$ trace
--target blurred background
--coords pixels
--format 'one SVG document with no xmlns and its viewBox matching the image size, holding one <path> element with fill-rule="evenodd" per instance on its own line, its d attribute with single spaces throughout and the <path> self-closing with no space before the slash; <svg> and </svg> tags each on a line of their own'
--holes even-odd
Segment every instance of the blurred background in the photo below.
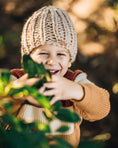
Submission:
<svg viewBox="0 0 118 148">
<path fill-rule="evenodd" d="M 15 68 L 21 68 L 20 53 L 20 38 L 22 30 L 23 25 L 29 16 L 36 10 L 45 5 L 49 5 L 49 4 L 57 6 L 67 11 L 71 18 L 75 26 L 78 36 L 78 53 L 77 58 L 75 62 L 72 67 L 72 70 L 81 69 L 88 74 L 88 78 L 99 86 L 104 88 L 108 90 L 110 94 L 111 107 L 111 111 L 109 115 L 105 118 L 99 121 L 91 123 L 87 121 L 83 121 L 83 123 L 81 126 L 81 140 L 93 140 L 104 141 L 104 148 L 118 148 L 118 115 L 117 117 L 118 109 L 118 65 L 117 67 L 118 61 L 118 0 L 41 0 L 37 1 L 31 0 L 0 0 L 0 68 L 6 68 L 10 69 Z"/>
</svg>

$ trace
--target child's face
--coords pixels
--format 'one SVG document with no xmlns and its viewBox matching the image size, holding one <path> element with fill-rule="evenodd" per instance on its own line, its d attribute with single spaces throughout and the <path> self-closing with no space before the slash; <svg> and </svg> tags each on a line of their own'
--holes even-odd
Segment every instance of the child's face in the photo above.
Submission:
<svg viewBox="0 0 118 148">
<path fill-rule="evenodd" d="M 53 75 L 57 75 L 64 76 L 70 66 L 71 66 L 70 55 L 68 50 L 64 48 L 55 46 L 53 45 L 43 45 L 39 47 L 35 49 L 34 49 L 30 55 L 32 59 L 36 62 L 40 64 L 41 63 L 43 63 L 45 68 L 45 69 L 49 70 L 52 74 Z"/>
</svg>

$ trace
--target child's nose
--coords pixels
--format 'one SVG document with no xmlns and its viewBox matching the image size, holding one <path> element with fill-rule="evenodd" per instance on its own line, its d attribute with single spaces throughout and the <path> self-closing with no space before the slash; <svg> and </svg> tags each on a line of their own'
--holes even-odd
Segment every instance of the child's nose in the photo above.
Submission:
<svg viewBox="0 0 118 148">
<path fill-rule="evenodd" d="M 47 64 L 53 64 L 53 60 L 52 59 L 48 59 L 47 62 Z"/>
<path fill-rule="evenodd" d="M 56 62 L 56 59 L 53 57 L 49 57 L 47 60 L 47 64 L 52 65 Z"/>
</svg>

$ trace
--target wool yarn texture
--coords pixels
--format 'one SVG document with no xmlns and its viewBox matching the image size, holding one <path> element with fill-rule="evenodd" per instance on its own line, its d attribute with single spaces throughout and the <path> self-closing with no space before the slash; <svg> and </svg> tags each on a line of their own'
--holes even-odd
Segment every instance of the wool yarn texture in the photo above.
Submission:
<svg viewBox="0 0 118 148">
<path fill-rule="evenodd" d="M 40 9 L 34 12 L 30 18 L 29 16 L 29 18 L 24 25 L 21 37 L 21 53 L 22 57 L 24 54 L 29 54 L 33 51 L 32 50 L 37 48 L 40 46 L 45 44 L 54 45 L 68 49 L 70 54 L 71 60 L 71 62 L 74 62 L 76 57 L 77 51 L 77 35 L 74 26 L 70 17 L 67 13 L 67 12 L 57 7 L 53 6 L 45 6 Z"/>
</svg>

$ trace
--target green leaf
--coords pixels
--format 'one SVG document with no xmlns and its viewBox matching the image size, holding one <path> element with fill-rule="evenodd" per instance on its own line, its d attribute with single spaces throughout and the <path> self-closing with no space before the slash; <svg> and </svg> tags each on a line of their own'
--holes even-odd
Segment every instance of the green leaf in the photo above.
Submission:
<svg viewBox="0 0 118 148">
<path fill-rule="evenodd" d="M 65 132 L 69 130 L 69 127 L 67 126 L 61 126 L 60 128 L 55 131 L 60 132 Z"/>
<path fill-rule="evenodd" d="M 31 148 L 30 144 L 31 146 L 31 144 L 32 143 L 28 142 L 27 137 L 26 137 L 22 134 L 14 130 L 8 130 L 6 134 L 4 135 L 2 136 L 4 136 L 4 140 L 2 144 L 4 145 L 1 145 L 5 148 L 9 147 L 10 148 L 22 148 L 20 147 L 27 148 Z"/>
<path fill-rule="evenodd" d="M 39 64 L 36 63 L 37 76 L 40 77 L 41 77 L 41 76 L 46 74 L 46 71 L 44 67 L 43 63 Z"/>
<path fill-rule="evenodd" d="M 10 73 L 8 69 L 0 69 L 0 94 L 4 94 L 5 87 L 10 81 Z"/>
<path fill-rule="evenodd" d="M 52 120 L 54 116 L 50 117 L 47 117 L 46 113 L 44 111 L 43 113 L 44 115 L 48 121 L 51 121 Z"/>
<path fill-rule="evenodd" d="M 49 146 L 47 138 L 45 137 L 45 133 L 41 131 L 37 131 L 30 134 L 31 137 L 27 140 L 30 141 L 30 145 L 31 144 L 33 148 L 49 148 Z"/>
<path fill-rule="evenodd" d="M 9 103 L 5 103 L 4 106 L 8 112 L 11 111 L 12 107 L 12 103 L 10 101 Z"/>
<path fill-rule="evenodd" d="M 37 96 L 38 93 L 39 95 L 38 90 L 38 89 L 32 86 L 33 87 L 28 86 L 23 86 L 25 87 L 21 88 L 21 91 L 23 91 L 27 90 L 29 94 L 34 95 L 32 96 Z"/>
<path fill-rule="evenodd" d="M 7 95 L 7 96 L 11 96 L 16 95 L 21 92 L 21 89 L 17 89 L 11 88 Z"/>
<path fill-rule="evenodd" d="M 20 92 L 24 92 L 22 93 L 26 96 L 27 95 L 31 95 L 39 102 L 41 106 L 49 109 L 50 108 L 51 108 L 49 100 L 47 97 L 40 94 L 39 93 L 37 88 L 33 87 L 32 87 L 27 86 L 23 87 L 19 89 L 17 89 L 11 88 L 7 95 L 7 96 L 11 95 L 9 96 L 15 96 L 19 95 Z"/>
<path fill-rule="evenodd" d="M 42 87 L 45 82 L 47 82 L 45 77 L 44 76 L 41 80 L 36 83 L 34 87 L 38 88 Z"/>
<path fill-rule="evenodd" d="M 50 133 L 50 128 L 48 124 L 44 123 L 35 122 L 36 125 L 39 130 L 45 132 L 46 133 Z"/>
<path fill-rule="evenodd" d="M 50 104 L 50 103 L 47 97 L 40 94 L 39 93 L 37 88 L 33 87 L 26 86 L 18 90 L 16 90 L 16 92 L 19 91 L 17 92 L 22 91 L 24 93 L 25 92 L 26 94 L 26 90 L 28 95 L 32 95 L 39 103 L 41 106 L 49 109 L 51 107 Z"/>
<path fill-rule="evenodd" d="M 35 77 L 35 76 L 37 73 L 36 68 L 36 64 L 31 58 L 29 55 L 24 55 L 23 58 L 23 64 L 25 72 L 26 73 L 28 73 L 28 77 L 30 78 Z"/>
<path fill-rule="evenodd" d="M 58 137 L 56 137 L 52 138 L 59 143 L 58 144 L 64 148 L 73 148 L 71 145 L 62 139 Z"/>
<path fill-rule="evenodd" d="M 51 72 L 47 70 L 45 74 L 45 77 L 47 81 L 51 81 Z"/>
<path fill-rule="evenodd" d="M 39 102 L 42 107 L 50 109 L 51 107 L 50 103 L 47 97 L 39 94 L 40 95 L 38 95 L 35 97 L 38 102 Z"/>
<path fill-rule="evenodd" d="M 53 111 L 58 111 L 61 107 L 62 106 L 60 101 L 57 101 L 54 105 L 53 103 L 52 110 Z"/>
<path fill-rule="evenodd" d="M 6 86 L 10 81 L 10 74 L 9 70 L 4 70 L 6 71 L 2 71 L 1 74 L 1 79 L 4 83 Z"/>
<path fill-rule="evenodd" d="M 9 125 L 11 129 L 13 129 L 19 132 L 23 130 L 22 129 L 20 123 L 21 122 L 17 119 L 18 118 L 10 114 L 4 114 L 1 119 L 3 123 L 5 123 Z"/>
<path fill-rule="evenodd" d="M 79 121 L 80 119 L 80 117 L 75 113 L 74 113 L 68 109 L 62 108 L 60 109 L 59 109 L 55 115 L 58 119 L 62 120 L 62 121 L 75 123 Z"/>
<path fill-rule="evenodd" d="M 29 94 L 30 94 L 39 102 L 41 106 L 49 109 L 51 108 L 50 103 L 47 97 L 40 94 L 39 95 L 38 89 L 34 87 L 24 87 L 27 88 L 28 92 L 29 90 Z"/>
<path fill-rule="evenodd" d="M 24 96 L 28 96 L 29 95 L 29 91 L 25 88 L 21 91 L 23 92 Z"/>
<path fill-rule="evenodd" d="M 5 89 L 3 81 L 2 81 L 0 77 L 0 94 L 3 94 L 4 92 L 4 87 Z"/>
<path fill-rule="evenodd" d="M 24 55 L 23 58 L 23 65 L 25 73 L 28 73 L 28 67 L 29 69 L 28 65 L 28 61 L 30 57 L 29 55 Z"/>
<path fill-rule="evenodd" d="M 36 76 L 36 72 L 35 63 L 31 58 L 28 60 L 28 75 L 29 73 L 28 77 L 31 78 Z"/>
<path fill-rule="evenodd" d="M 30 74 L 29 75 L 29 78 L 37 76 L 43 78 L 41 77 L 45 77 L 46 81 L 49 81 L 51 77 L 51 73 L 45 69 L 44 65 L 42 64 L 44 63 L 38 64 L 32 60 L 30 56 L 28 55 L 24 55 L 23 58 L 23 64 L 25 72 L 26 73 Z"/>
</svg>

